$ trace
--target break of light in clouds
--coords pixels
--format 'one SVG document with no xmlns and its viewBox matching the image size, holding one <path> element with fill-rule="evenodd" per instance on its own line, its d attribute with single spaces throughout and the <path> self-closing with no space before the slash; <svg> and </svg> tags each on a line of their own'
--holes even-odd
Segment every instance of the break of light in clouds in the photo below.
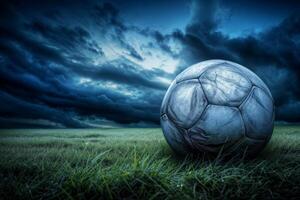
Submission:
<svg viewBox="0 0 300 200">
<path fill-rule="evenodd" d="M 227 59 L 246 66 L 258 74 L 269 86 L 275 99 L 277 121 L 300 122 L 300 91 L 299 86 L 300 68 L 300 17 L 297 11 L 300 5 L 296 0 L 283 3 L 279 1 L 253 2 L 229 0 L 217 1 L 143 1 L 109 1 L 65 1 L 13 1 L 1 2 L 0 15 L 0 81 L 0 127 L 109 127 L 132 126 L 157 126 L 159 122 L 159 110 L 164 93 L 175 76 L 190 65 L 208 59 Z"/>
</svg>

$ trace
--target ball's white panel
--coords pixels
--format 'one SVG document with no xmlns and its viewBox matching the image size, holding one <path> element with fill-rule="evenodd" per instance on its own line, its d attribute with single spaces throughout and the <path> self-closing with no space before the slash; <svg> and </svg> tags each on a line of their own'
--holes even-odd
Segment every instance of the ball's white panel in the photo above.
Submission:
<svg viewBox="0 0 300 200">
<path fill-rule="evenodd" d="M 241 103 L 247 96 L 250 91 L 252 86 L 250 81 L 242 75 L 239 70 L 227 64 L 220 64 L 219 66 L 210 68 L 208 69 L 201 75 L 199 80 L 203 87 L 204 92 L 207 98 L 209 103 L 220 105 L 239 106 Z"/>
<path fill-rule="evenodd" d="M 172 91 L 176 84 L 176 81 L 174 80 L 169 87 L 163 99 L 161 107 L 160 112 L 161 115 L 166 113 L 167 111 L 167 107 L 169 100 L 170 95 L 172 92 Z"/>
<path fill-rule="evenodd" d="M 164 135 L 168 143 L 175 152 L 182 154 L 188 154 L 190 150 L 186 143 L 183 136 L 184 130 L 175 126 L 168 118 L 166 114 L 165 114 L 161 116 L 161 124 L 163 132 Z"/>
<path fill-rule="evenodd" d="M 244 127 L 242 119 L 239 111 L 237 108 L 224 106 L 208 105 L 208 106 L 201 117 L 192 128 L 188 130 L 188 134 L 192 134 L 193 135 L 198 132 L 200 136 L 196 137 L 194 135 L 194 143 L 201 143 L 205 145 L 216 145 L 230 143 L 237 140 L 243 136 L 244 136 Z"/>
<path fill-rule="evenodd" d="M 184 80 L 195 79 L 199 78 L 202 73 L 207 69 L 210 67 L 215 66 L 217 65 L 226 62 L 223 60 L 207 60 L 209 61 L 204 61 L 196 64 L 189 67 L 179 74 L 176 78 L 176 82 L 178 83 L 184 81 Z"/>
<path fill-rule="evenodd" d="M 252 83 L 254 85 L 266 91 L 271 98 L 272 98 L 272 95 L 269 89 L 265 83 L 253 72 L 247 68 L 243 66 L 233 62 L 229 61 L 223 61 L 237 68 L 242 72 L 243 72 L 244 76 L 246 76 Z M 273 102 L 273 99 L 272 100 Z"/>
<path fill-rule="evenodd" d="M 172 91 L 169 102 L 168 101 L 167 113 L 173 122 L 179 126 L 185 128 L 189 128 L 194 123 L 198 120 L 201 115 L 207 104 L 207 101 L 204 94 L 201 86 L 197 78 L 192 80 L 190 80 L 178 83 L 176 85 Z"/>
<path fill-rule="evenodd" d="M 251 138 L 256 139 L 264 139 L 268 138 L 272 134 L 273 126 L 273 104 L 272 100 L 266 92 L 258 87 L 254 86 L 250 93 L 248 97 L 243 103 L 240 108 L 246 129 L 246 135 Z"/>
</svg>

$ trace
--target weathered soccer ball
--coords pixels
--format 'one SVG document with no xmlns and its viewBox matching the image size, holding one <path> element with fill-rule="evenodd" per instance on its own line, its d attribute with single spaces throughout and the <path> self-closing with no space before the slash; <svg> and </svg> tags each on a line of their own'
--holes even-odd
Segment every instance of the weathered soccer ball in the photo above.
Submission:
<svg viewBox="0 0 300 200">
<path fill-rule="evenodd" d="M 198 153 L 202 153 L 211 155 L 234 156 L 242 155 L 248 157 L 252 157 L 258 154 L 264 147 L 270 139 L 273 131 L 274 109 L 273 98 L 268 88 L 262 80 L 250 70 L 238 64 L 229 61 L 221 60 L 208 60 L 191 66 L 178 75 L 169 88 L 162 103 L 161 112 L 161 124 L 164 135 L 168 143 L 174 151 L 181 154 Z"/>
</svg>

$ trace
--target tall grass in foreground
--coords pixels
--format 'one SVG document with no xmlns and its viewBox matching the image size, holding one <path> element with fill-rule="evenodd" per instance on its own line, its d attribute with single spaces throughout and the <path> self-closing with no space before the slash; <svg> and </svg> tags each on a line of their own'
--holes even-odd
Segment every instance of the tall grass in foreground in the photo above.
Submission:
<svg viewBox="0 0 300 200">
<path fill-rule="evenodd" d="M 224 163 L 216 161 L 205 161 L 200 158 L 187 157 L 183 158 L 176 157 L 166 143 L 160 129 L 65 129 L 51 130 L 41 129 L 13 130 L 0 130 L 0 199 L 256 199 L 260 198 L 267 199 L 299 199 L 300 195 L 300 127 L 294 126 L 277 126 L 275 130 L 272 139 L 262 154 L 256 160 Z"/>
</svg>

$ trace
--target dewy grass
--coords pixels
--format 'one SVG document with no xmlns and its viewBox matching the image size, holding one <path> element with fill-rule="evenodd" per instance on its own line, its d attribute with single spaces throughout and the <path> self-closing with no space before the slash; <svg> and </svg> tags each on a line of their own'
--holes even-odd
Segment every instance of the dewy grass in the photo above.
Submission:
<svg viewBox="0 0 300 200">
<path fill-rule="evenodd" d="M 261 199 L 298 199 L 300 195 L 300 127 L 294 126 L 277 126 L 270 142 L 264 151 L 255 160 L 235 162 L 206 161 L 200 158 L 190 157 L 183 158 L 175 156 L 165 141 L 160 129 L 61 129 L 55 130 L 37 129 L 1 130 L 0 135 L 0 199 Z"/>
</svg>

